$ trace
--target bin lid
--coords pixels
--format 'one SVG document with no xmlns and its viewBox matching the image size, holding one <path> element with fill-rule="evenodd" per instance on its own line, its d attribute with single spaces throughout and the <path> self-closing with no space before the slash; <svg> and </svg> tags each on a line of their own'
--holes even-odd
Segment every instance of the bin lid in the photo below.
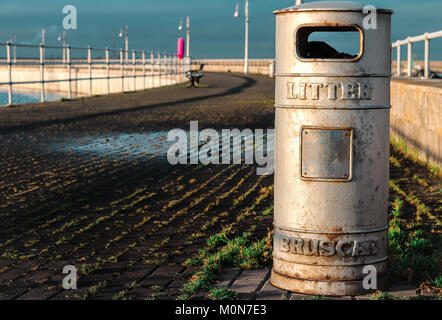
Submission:
<svg viewBox="0 0 442 320">
<path fill-rule="evenodd" d="M 275 14 L 293 12 L 316 11 L 352 11 L 363 12 L 363 6 L 357 2 L 349 1 L 312 1 L 314 2 L 309 2 L 296 5 L 281 10 L 277 10 L 273 12 Z M 388 9 L 377 9 L 378 12 L 387 13 L 393 13 L 393 11 Z"/>
</svg>

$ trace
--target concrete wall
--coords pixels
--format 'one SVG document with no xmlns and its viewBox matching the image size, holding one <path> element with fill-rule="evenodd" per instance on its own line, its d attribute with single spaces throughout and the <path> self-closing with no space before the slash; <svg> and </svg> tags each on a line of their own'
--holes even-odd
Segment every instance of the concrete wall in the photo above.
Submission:
<svg viewBox="0 0 442 320">
<path fill-rule="evenodd" d="M 442 130 L 441 126 L 442 120 L 442 80 L 412 80 L 393 78 L 391 82 L 391 123 L 390 130 L 391 136 L 406 144 L 408 150 L 415 154 L 423 161 L 429 162 L 434 165 L 441 167 L 442 163 Z"/>
<path fill-rule="evenodd" d="M 243 73 L 244 69 L 244 59 L 197 59 L 192 61 L 194 68 L 200 65 L 200 64 L 204 64 L 203 71 L 212 72 L 222 72 Z M 271 68 L 271 64 L 275 59 L 249 59 L 249 73 L 254 74 L 260 74 L 274 76 Z"/>
<path fill-rule="evenodd" d="M 132 66 L 128 65 L 125 70 L 124 89 L 122 86 L 122 82 L 121 78 L 109 79 L 109 92 L 114 93 L 124 91 L 131 91 L 180 83 L 187 81 L 184 75 L 163 75 L 159 78 L 159 71 L 158 66 L 154 71 L 154 75 L 152 78 L 150 68 L 146 66 L 146 78 L 142 77 L 143 71 L 142 67 L 137 67 L 135 71 L 138 76 L 134 82 Z M 87 80 L 72 81 L 71 85 L 73 97 L 84 96 L 89 95 L 89 86 L 90 86 L 88 66 L 82 65 L 73 65 L 71 68 L 71 78 L 86 78 Z M 36 65 L 24 66 L 22 65 L 12 66 L 12 81 L 40 81 L 41 77 L 40 66 Z M 44 76 L 45 80 L 53 80 L 68 79 L 68 67 L 45 65 L 45 71 Z M 69 81 L 55 82 L 45 83 L 45 91 L 50 92 L 55 92 L 67 95 L 69 88 Z M 92 95 L 103 94 L 107 94 L 108 79 L 97 79 L 92 81 Z M 33 84 L 14 84 L 13 88 L 32 91 L 41 91 L 41 83 L 35 83 Z M 107 73 L 104 65 L 94 65 L 92 73 L 92 77 L 107 77 Z M 8 82 L 8 67 L 5 65 L 0 65 L 0 82 Z M 110 76 L 121 76 L 121 71 L 119 66 L 113 66 L 110 71 Z M 7 89 L 8 85 L 2 85 L 1 89 Z M 161 73 L 165 73 L 164 65 Z"/>
</svg>

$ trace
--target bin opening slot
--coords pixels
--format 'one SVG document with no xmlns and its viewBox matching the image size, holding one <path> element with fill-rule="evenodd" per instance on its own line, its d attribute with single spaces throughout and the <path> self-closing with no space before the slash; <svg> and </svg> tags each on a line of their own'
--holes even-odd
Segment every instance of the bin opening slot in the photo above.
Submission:
<svg viewBox="0 0 442 320">
<path fill-rule="evenodd" d="M 362 32 L 357 26 L 305 26 L 298 29 L 296 36 L 297 49 L 297 53 L 300 58 L 309 59 L 335 59 L 354 60 L 362 54 Z"/>
</svg>

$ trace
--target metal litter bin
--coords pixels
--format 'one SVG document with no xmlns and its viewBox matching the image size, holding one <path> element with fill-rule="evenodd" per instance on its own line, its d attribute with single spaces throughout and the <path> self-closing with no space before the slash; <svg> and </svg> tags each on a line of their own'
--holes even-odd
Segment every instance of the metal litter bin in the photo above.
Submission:
<svg viewBox="0 0 442 320">
<path fill-rule="evenodd" d="M 301 293 L 327 295 L 356 295 L 367 292 L 361 284 L 364 278 L 363 267 L 370 264 L 376 268 L 378 288 L 385 286 L 387 259 L 388 200 L 389 186 L 389 127 L 391 52 L 390 28 L 392 10 L 377 9 L 377 29 L 363 29 L 364 9 L 354 2 L 331 2 L 311 2 L 276 11 L 275 159 L 274 258 L 271 280 L 272 284 L 283 289 Z M 324 42 L 309 40 L 315 32 L 355 33 L 358 38 L 359 53 L 354 54 L 340 52 Z"/>
</svg>

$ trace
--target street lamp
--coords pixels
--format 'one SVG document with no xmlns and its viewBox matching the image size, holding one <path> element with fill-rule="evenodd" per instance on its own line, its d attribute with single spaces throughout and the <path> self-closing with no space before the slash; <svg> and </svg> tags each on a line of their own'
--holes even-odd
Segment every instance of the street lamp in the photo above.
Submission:
<svg viewBox="0 0 442 320">
<path fill-rule="evenodd" d="M 245 5 L 244 16 L 245 14 L 245 44 L 244 73 L 247 74 L 248 74 L 248 27 L 249 21 L 248 0 L 246 0 Z M 234 18 L 238 18 L 240 17 L 239 12 L 239 4 L 237 4 L 236 7 L 234 15 Z"/>
<path fill-rule="evenodd" d="M 119 37 L 122 38 L 124 37 L 125 45 L 125 59 L 127 62 L 128 58 L 128 52 L 129 48 L 128 43 L 128 28 L 127 24 L 124 28 L 124 30 L 122 29 L 120 29 Z"/>
<path fill-rule="evenodd" d="M 186 35 L 186 57 L 189 57 L 190 55 L 190 18 L 191 17 L 187 16 L 186 23 L 186 30 L 187 28 Z M 180 20 L 180 24 L 178 28 L 178 29 L 180 32 L 183 28 L 183 22 L 184 21 Z"/>
<path fill-rule="evenodd" d="M 46 30 L 44 29 L 42 29 L 41 34 L 41 44 L 44 45 L 45 43 L 45 36 Z"/>
</svg>

